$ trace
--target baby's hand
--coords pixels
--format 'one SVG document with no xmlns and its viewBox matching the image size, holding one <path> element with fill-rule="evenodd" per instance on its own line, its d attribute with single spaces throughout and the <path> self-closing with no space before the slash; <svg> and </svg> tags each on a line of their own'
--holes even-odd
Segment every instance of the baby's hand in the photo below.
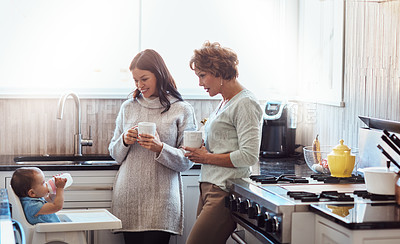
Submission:
<svg viewBox="0 0 400 244">
<path fill-rule="evenodd" d="M 55 184 L 57 188 L 64 188 L 67 181 L 67 179 L 66 178 L 62 178 L 55 176 Z"/>
</svg>

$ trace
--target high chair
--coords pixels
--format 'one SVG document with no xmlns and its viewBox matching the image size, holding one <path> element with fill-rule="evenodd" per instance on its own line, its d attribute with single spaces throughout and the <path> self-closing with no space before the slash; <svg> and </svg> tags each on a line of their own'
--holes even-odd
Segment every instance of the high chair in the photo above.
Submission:
<svg viewBox="0 0 400 244">
<path fill-rule="evenodd" d="M 121 221 L 105 209 L 96 209 L 62 210 L 56 213 L 62 222 L 50 223 L 40 223 L 32 225 L 26 220 L 22 204 L 10 185 L 8 185 L 7 188 L 9 201 L 12 205 L 12 218 L 20 222 L 24 229 L 26 240 L 26 244 L 43 244 L 56 241 L 71 244 L 87 244 L 85 231 L 115 229 L 119 229 L 123 227 Z"/>
</svg>

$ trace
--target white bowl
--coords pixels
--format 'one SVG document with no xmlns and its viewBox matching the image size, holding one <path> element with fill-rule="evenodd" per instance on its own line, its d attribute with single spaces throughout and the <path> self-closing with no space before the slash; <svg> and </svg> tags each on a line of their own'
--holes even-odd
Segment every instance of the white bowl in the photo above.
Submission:
<svg viewBox="0 0 400 244">
<path fill-rule="evenodd" d="M 364 177 L 367 190 L 369 193 L 383 195 L 395 195 L 395 185 L 399 177 L 397 173 L 392 168 L 388 169 L 385 167 L 367 167 L 369 168 L 359 169 L 359 171 L 364 173 Z"/>
</svg>

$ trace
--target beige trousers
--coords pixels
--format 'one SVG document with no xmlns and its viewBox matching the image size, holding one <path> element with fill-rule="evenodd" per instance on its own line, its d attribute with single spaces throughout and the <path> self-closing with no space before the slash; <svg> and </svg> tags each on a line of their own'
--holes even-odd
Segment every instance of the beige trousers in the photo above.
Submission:
<svg viewBox="0 0 400 244">
<path fill-rule="evenodd" d="M 229 193 L 222 190 L 217 186 L 213 184 L 202 182 L 200 185 L 200 194 L 197 212 L 197 219 L 185 244 L 224 244 L 236 227 L 236 224 L 233 220 L 229 209 L 225 207 L 225 198 Z"/>
</svg>

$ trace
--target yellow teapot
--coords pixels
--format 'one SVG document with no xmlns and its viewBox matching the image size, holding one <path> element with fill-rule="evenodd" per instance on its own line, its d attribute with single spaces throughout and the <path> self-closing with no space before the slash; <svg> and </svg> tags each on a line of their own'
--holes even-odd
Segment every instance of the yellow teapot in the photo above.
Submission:
<svg viewBox="0 0 400 244">
<path fill-rule="evenodd" d="M 355 164 L 355 155 L 351 155 L 351 149 L 345 145 L 343 144 L 344 140 L 340 140 L 340 144 L 333 148 L 333 150 L 327 157 L 328 164 L 331 174 L 331 176 L 336 177 L 351 177 L 352 172 Z"/>
</svg>

